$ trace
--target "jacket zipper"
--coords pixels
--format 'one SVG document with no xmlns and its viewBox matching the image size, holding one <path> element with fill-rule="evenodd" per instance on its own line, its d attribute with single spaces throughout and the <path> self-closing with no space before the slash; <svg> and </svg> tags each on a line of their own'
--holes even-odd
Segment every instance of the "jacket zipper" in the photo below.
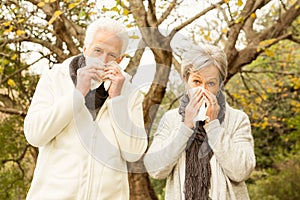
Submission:
<svg viewBox="0 0 300 200">
<path fill-rule="evenodd" d="M 89 174 L 88 183 L 87 196 L 86 194 L 87 198 L 85 199 L 90 200 L 91 198 L 92 186 L 93 178 L 94 162 L 93 157 L 95 149 L 96 133 L 96 123 L 94 120 L 93 125 L 92 142 L 92 150 L 91 155 L 89 155 L 90 159 Z"/>
</svg>

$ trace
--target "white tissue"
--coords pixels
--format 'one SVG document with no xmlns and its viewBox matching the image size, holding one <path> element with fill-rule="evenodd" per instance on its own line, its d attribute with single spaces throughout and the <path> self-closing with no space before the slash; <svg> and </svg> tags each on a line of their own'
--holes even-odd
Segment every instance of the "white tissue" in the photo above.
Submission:
<svg viewBox="0 0 300 200">
<path fill-rule="evenodd" d="M 92 66 L 105 67 L 105 65 L 99 58 L 95 57 L 86 57 L 86 65 L 88 66 Z M 91 85 L 90 89 L 93 90 L 99 87 L 103 82 L 103 80 L 96 80 L 92 79 L 91 81 Z M 111 83 L 111 81 L 110 80 L 106 80 L 104 83 L 104 87 L 106 91 L 107 91 Z M 99 70 L 99 71 L 102 75 L 104 72 L 103 70 Z"/>
<path fill-rule="evenodd" d="M 204 121 L 209 117 L 207 116 L 206 115 L 207 109 L 208 107 L 206 103 L 204 102 L 200 108 L 198 113 L 194 119 L 193 120 L 194 122 L 199 121 Z"/>
<path fill-rule="evenodd" d="M 206 102 L 203 102 L 203 103 L 200 108 L 198 113 L 193 120 L 194 123 L 196 123 L 196 121 L 204 121 L 209 117 L 206 114 L 208 107 Z M 198 90 L 204 90 L 204 88 L 200 87 L 194 87 L 196 88 L 191 88 L 190 91 L 191 98 L 193 98 L 193 96 L 197 89 Z"/>
</svg>

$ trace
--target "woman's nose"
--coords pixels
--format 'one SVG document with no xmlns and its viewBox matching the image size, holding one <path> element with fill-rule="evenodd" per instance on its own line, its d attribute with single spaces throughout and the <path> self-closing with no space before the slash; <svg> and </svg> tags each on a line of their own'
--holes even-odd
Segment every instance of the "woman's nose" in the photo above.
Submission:
<svg viewBox="0 0 300 200">
<path fill-rule="evenodd" d="M 200 86 L 206 89 L 207 89 L 207 87 L 206 83 L 203 82 L 203 84 L 202 82 Z"/>
</svg>

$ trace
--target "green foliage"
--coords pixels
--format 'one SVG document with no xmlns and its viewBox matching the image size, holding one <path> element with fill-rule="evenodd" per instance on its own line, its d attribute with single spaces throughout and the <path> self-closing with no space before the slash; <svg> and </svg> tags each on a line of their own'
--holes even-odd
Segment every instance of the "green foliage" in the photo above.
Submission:
<svg viewBox="0 0 300 200">
<path fill-rule="evenodd" d="M 299 139 L 299 133 L 291 133 L 295 128 L 295 124 L 299 123 L 298 115 L 300 110 L 299 69 L 300 58 L 298 53 L 300 49 L 299 45 L 291 42 L 284 41 L 267 49 L 259 58 L 244 69 L 241 73 L 236 75 L 226 86 L 228 97 L 230 104 L 245 111 L 249 116 L 252 123 L 252 130 L 255 140 L 255 151 L 257 158 L 257 168 L 271 168 L 275 157 L 281 151 L 290 152 L 297 139 Z"/>
<path fill-rule="evenodd" d="M 249 184 L 248 186 L 250 195 L 252 200 L 267 200 L 271 199 L 278 200 L 296 200 L 300 199 L 300 158 L 299 154 L 297 155 L 293 155 L 288 157 L 284 160 L 276 163 L 276 168 L 274 169 L 262 178 L 255 181 L 255 184 Z"/>
<path fill-rule="evenodd" d="M 156 193 L 159 200 L 164 200 L 165 195 L 165 191 L 166 179 L 161 180 L 157 179 L 154 179 L 150 177 L 151 185 L 152 185 L 155 192 Z"/>
<path fill-rule="evenodd" d="M 252 130 L 255 142 L 255 151 L 257 163 L 257 168 L 250 178 L 247 182 L 250 195 L 252 200 L 288 200 L 299 199 L 300 195 L 300 141 L 300 81 L 299 77 L 300 71 L 299 67 L 300 59 L 299 52 L 300 48 L 298 44 L 286 41 L 283 41 L 269 48 L 264 49 L 264 53 L 256 60 L 247 66 L 226 85 L 228 96 L 228 101 L 236 107 L 245 111 L 249 116 L 252 123 Z M 234 86 L 238 84 L 238 88 Z"/>
<path fill-rule="evenodd" d="M 33 160 L 30 154 L 31 149 L 25 139 L 22 128 L 23 126 L 23 121 L 22 117 L 16 116 L 10 116 L 12 117 L 7 117 L 2 120 L 0 126 L 0 152 L 1 150 L 0 159 L 1 164 L 0 167 L 0 199 L 25 199 L 25 195 L 27 191 L 30 184 L 32 172 Z"/>
</svg>

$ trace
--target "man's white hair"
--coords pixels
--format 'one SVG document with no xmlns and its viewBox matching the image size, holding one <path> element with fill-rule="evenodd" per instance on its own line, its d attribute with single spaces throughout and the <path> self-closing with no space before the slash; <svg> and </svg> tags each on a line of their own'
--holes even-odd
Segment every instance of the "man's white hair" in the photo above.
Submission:
<svg viewBox="0 0 300 200">
<path fill-rule="evenodd" d="M 92 42 L 95 35 L 99 30 L 107 32 L 114 34 L 122 40 L 122 45 L 121 54 L 124 54 L 127 48 L 129 39 L 128 34 L 124 26 L 119 22 L 113 19 L 109 18 L 100 18 L 94 21 L 87 27 L 86 34 L 84 42 L 84 45 L 88 46 L 91 45 Z"/>
</svg>

